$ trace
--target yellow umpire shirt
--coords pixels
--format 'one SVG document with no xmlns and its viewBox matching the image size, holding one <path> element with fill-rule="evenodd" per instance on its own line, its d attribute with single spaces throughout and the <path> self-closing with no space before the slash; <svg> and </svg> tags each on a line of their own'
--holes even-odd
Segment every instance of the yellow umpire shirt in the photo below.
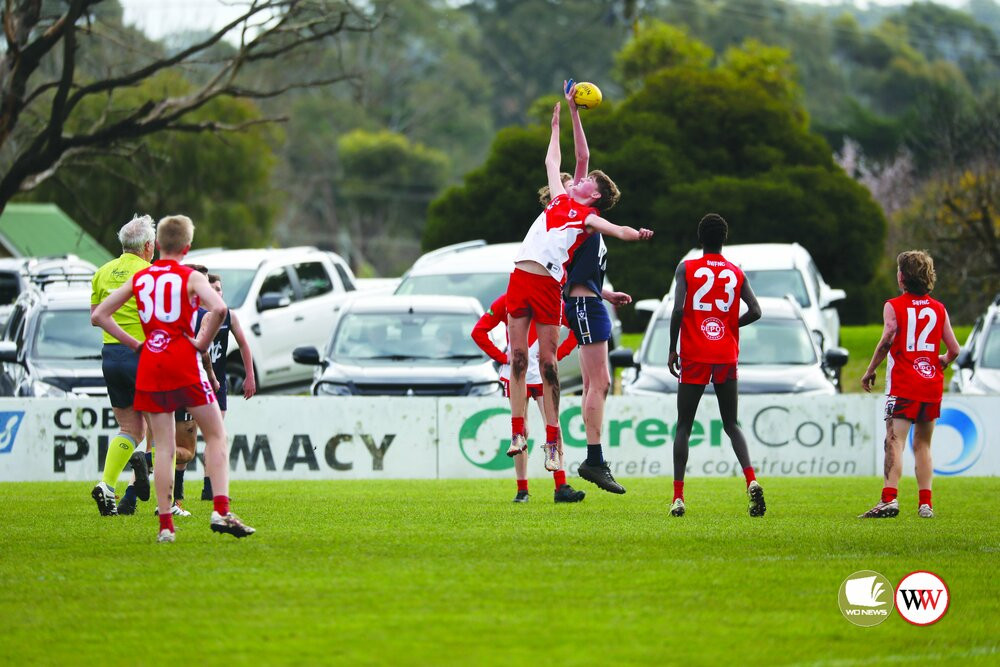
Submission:
<svg viewBox="0 0 1000 667">
<path fill-rule="evenodd" d="M 118 258 L 110 261 L 99 268 L 93 277 L 91 302 L 92 306 L 98 305 L 112 292 L 129 280 L 134 274 L 151 264 L 133 253 L 124 253 Z M 118 311 L 114 313 L 113 318 L 126 332 L 140 341 L 145 341 L 145 336 L 142 328 L 134 297 L 128 300 Z M 115 344 L 120 342 L 105 331 L 103 338 L 104 344 Z"/>
</svg>

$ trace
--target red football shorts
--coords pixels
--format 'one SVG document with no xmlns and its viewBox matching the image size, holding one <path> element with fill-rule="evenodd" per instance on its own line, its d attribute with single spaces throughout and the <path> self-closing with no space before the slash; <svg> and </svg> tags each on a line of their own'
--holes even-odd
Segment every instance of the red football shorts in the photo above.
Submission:
<svg viewBox="0 0 1000 667">
<path fill-rule="evenodd" d="M 167 391 L 147 391 L 136 389 L 133 406 L 135 410 L 144 412 L 157 413 L 174 412 L 180 409 L 198 407 L 216 402 L 216 397 L 208 380 L 199 384 L 191 385 Z"/>
<path fill-rule="evenodd" d="M 530 317 L 538 324 L 560 326 L 563 321 L 563 307 L 561 285 L 551 276 L 531 273 L 515 268 L 510 277 L 506 295 L 506 303 L 509 316 L 518 318 Z"/>
<path fill-rule="evenodd" d="M 532 399 L 543 397 L 543 384 L 526 384 L 527 392 L 527 396 Z M 503 388 L 503 396 L 509 398 L 510 396 L 510 380 L 503 378 L 499 378 Z"/>
<path fill-rule="evenodd" d="M 693 361 L 686 361 L 681 358 L 680 383 L 689 384 L 706 385 L 710 382 L 714 384 L 720 384 L 737 379 L 737 363 L 721 364 L 715 364 Z"/>
<path fill-rule="evenodd" d="M 940 415 L 940 401 L 934 402 L 924 402 L 889 395 L 886 400 L 885 417 L 886 421 L 891 418 L 904 419 L 918 423 L 935 421 Z"/>
</svg>

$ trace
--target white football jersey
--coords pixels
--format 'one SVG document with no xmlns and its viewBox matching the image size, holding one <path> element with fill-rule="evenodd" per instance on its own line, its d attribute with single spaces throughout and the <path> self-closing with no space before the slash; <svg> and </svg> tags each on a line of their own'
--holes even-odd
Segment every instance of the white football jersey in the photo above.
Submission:
<svg viewBox="0 0 1000 667">
<path fill-rule="evenodd" d="M 585 220 L 591 214 L 597 214 L 597 209 L 580 204 L 571 199 L 568 195 L 562 194 L 553 199 L 532 224 L 515 258 L 515 262 L 529 260 L 537 262 L 545 268 L 555 280 L 561 284 L 565 281 L 567 268 L 571 261 L 577 248 L 590 236 L 585 227 Z"/>
</svg>

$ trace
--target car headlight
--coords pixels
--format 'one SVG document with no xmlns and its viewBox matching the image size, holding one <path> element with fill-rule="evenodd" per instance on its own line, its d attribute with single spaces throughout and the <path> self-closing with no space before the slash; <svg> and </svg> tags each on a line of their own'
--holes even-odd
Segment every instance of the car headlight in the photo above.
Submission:
<svg viewBox="0 0 1000 667">
<path fill-rule="evenodd" d="M 474 384 L 470 387 L 469 396 L 485 396 L 497 394 L 501 393 L 501 385 L 495 381 Z"/>
<path fill-rule="evenodd" d="M 32 381 L 30 386 L 31 390 L 31 395 L 35 397 L 66 397 L 68 392 L 54 385 L 41 381 Z"/>
<path fill-rule="evenodd" d="M 340 383 L 325 382 L 321 382 L 317 384 L 315 391 L 316 395 L 321 396 L 348 396 L 352 394 L 350 387 L 348 385 Z"/>
</svg>

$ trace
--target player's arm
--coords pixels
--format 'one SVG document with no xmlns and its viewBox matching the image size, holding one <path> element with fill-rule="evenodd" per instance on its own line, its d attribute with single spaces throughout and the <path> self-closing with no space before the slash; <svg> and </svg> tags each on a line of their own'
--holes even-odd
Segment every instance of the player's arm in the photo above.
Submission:
<svg viewBox="0 0 1000 667">
<path fill-rule="evenodd" d="M 570 354 L 579 344 L 574 332 L 570 330 L 567 337 L 560 345 L 557 350 L 557 360 L 561 360 Z"/>
<path fill-rule="evenodd" d="M 202 366 L 214 391 L 218 391 L 221 385 L 214 371 L 209 352 L 200 353 L 200 355 Z"/>
<path fill-rule="evenodd" d="M 670 335 L 668 361 L 668 368 L 672 375 L 679 378 L 679 357 L 677 351 L 677 347 L 686 297 L 686 279 L 685 262 L 681 260 L 675 272 L 675 288 L 673 306 L 670 325 Z"/>
<path fill-rule="evenodd" d="M 603 288 L 601 294 L 603 299 L 611 303 L 615 306 L 618 307 L 626 305 L 632 302 L 632 298 L 629 294 L 622 292 L 618 292 Z"/>
<path fill-rule="evenodd" d="M 861 384 L 864 390 L 870 393 L 874 385 L 876 377 L 876 370 L 886 357 L 891 348 L 892 343 L 898 330 L 898 323 L 892 305 L 887 302 L 884 307 L 883 312 L 884 326 L 882 335 L 875 349 L 867 370 L 861 379 Z"/>
<path fill-rule="evenodd" d="M 745 277 L 741 288 L 740 299 L 747 305 L 748 311 L 739 317 L 738 323 L 738 327 L 742 327 L 752 323 L 760 319 L 762 312 L 760 306 L 748 280 Z"/>
<path fill-rule="evenodd" d="M 133 281 L 131 277 L 127 282 L 109 294 L 106 299 L 96 306 L 92 306 L 91 317 L 91 325 L 98 326 L 121 343 L 136 351 L 143 347 L 141 342 L 126 332 L 121 327 L 113 318 L 113 314 L 133 296 Z"/>
<path fill-rule="evenodd" d="M 474 327 L 471 333 L 471 336 L 475 343 L 491 358 L 495 361 L 501 364 L 505 364 L 509 363 L 508 355 L 496 347 L 489 335 L 492 330 L 504 320 L 496 315 L 492 307 L 487 312 L 483 314 Z"/>
<path fill-rule="evenodd" d="M 234 337 L 239 347 L 245 375 L 243 387 L 243 394 L 245 399 L 249 399 L 256 394 L 256 388 L 252 353 L 247 338 L 235 312 L 230 311 L 231 321 L 230 327 Z"/>
<path fill-rule="evenodd" d="M 211 344 L 224 320 L 227 308 L 223 300 L 210 285 L 207 278 L 199 272 L 193 271 L 188 276 L 188 290 L 198 296 L 200 302 L 207 312 L 202 319 L 202 323 L 196 337 L 190 341 L 199 352 L 205 352 Z"/>
<path fill-rule="evenodd" d="M 590 153 L 577 106 L 575 102 L 576 87 L 572 80 L 564 81 L 564 91 L 572 119 L 576 165 L 574 175 L 574 183 L 582 180 L 588 173 Z"/>
<path fill-rule="evenodd" d="M 625 226 L 617 225 L 595 214 L 591 214 L 587 216 L 585 223 L 589 232 L 598 232 L 604 235 L 613 237 L 625 241 L 634 241 L 647 240 L 651 239 L 653 235 L 653 231 L 645 228 L 636 229 L 629 226 Z"/>
<path fill-rule="evenodd" d="M 942 368 L 946 368 L 958 355 L 960 351 L 960 346 L 952 327 L 949 314 L 945 310 L 945 320 L 943 328 L 942 337 L 947 350 L 946 354 L 938 356 L 941 364 Z"/>
<path fill-rule="evenodd" d="M 545 159 L 545 165 L 551 200 L 566 193 L 561 177 L 561 151 L 559 141 L 560 122 L 559 117 L 561 104 L 557 103 L 554 108 L 551 123 L 551 135 Z"/>
</svg>

